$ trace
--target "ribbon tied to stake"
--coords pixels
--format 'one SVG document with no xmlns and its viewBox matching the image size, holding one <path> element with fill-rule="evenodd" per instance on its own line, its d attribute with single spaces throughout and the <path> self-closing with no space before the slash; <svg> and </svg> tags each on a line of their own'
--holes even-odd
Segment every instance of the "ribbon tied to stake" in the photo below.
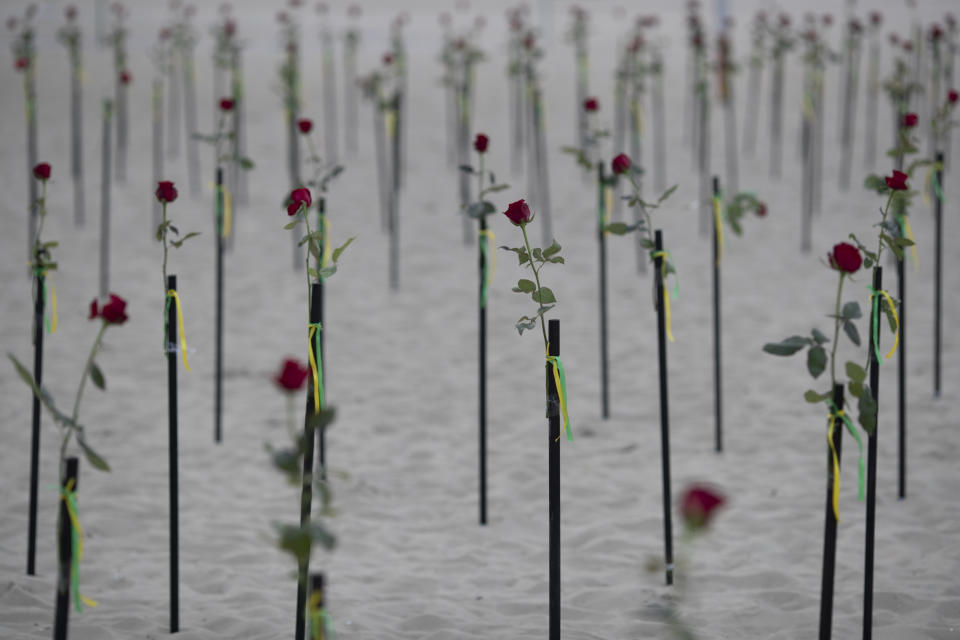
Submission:
<svg viewBox="0 0 960 640">
<path fill-rule="evenodd" d="M 70 582 L 73 593 L 75 608 L 78 613 L 82 611 L 82 604 L 92 607 L 96 607 L 98 603 L 82 595 L 79 589 L 79 567 L 83 554 L 83 544 L 84 540 L 83 531 L 78 520 L 76 493 L 73 489 L 74 480 L 70 479 L 65 487 L 59 487 L 61 498 L 65 504 L 70 522 L 71 530 L 71 557 Z"/>
<path fill-rule="evenodd" d="M 547 355 L 546 360 L 551 365 L 555 386 L 558 396 L 560 409 L 563 419 L 563 427 L 560 432 L 566 431 L 568 441 L 573 441 L 573 436 L 569 421 L 567 406 L 567 394 L 565 374 L 564 368 L 559 356 L 553 356 Z M 559 440 L 559 434 L 555 441 Z"/>
<path fill-rule="evenodd" d="M 56 289 L 54 284 L 47 270 L 35 268 L 33 270 L 36 277 L 40 279 L 40 290 L 39 295 L 43 298 L 45 311 L 49 309 L 49 314 L 45 313 L 44 321 L 47 333 L 56 333 L 58 325 L 58 309 Z M 47 305 L 48 295 L 47 285 L 49 285 L 49 306 Z"/>
<path fill-rule="evenodd" d="M 721 261 L 724 249 L 724 233 L 723 229 L 721 195 L 716 193 L 713 197 L 713 208 L 714 222 L 716 231 L 717 243 L 717 257 L 716 259 L 718 267 Z"/>
<path fill-rule="evenodd" d="M 842 409 L 838 409 L 832 401 L 828 400 L 827 403 L 831 410 L 829 420 L 827 438 L 832 457 L 833 476 L 832 491 L 832 507 L 834 512 L 835 520 L 839 523 L 839 508 L 838 510 L 840 479 L 840 469 L 838 456 L 834 446 L 833 437 L 836 426 L 837 417 L 846 425 L 847 429 L 858 444 L 859 453 L 858 464 L 858 500 L 864 500 L 864 477 L 865 471 L 862 439 L 850 419 Z"/>
<path fill-rule="evenodd" d="M 329 264 L 332 256 L 331 249 L 331 238 L 329 228 L 329 221 L 325 214 L 320 213 L 320 221 L 322 229 L 323 243 L 321 262 L 321 268 L 326 268 Z"/>
<path fill-rule="evenodd" d="M 310 622 L 311 628 L 311 633 L 313 640 L 335 640 L 335 635 L 333 629 L 332 618 L 328 612 L 320 604 L 322 600 L 322 592 L 318 591 L 312 593 L 307 604 L 307 616 Z"/>
<path fill-rule="evenodd" d="M 666 286 L 667 264 L 667 259 L 670 253 L 666 251 L 652 251 L 650 255 L 655 259 L 658 257 L 662 258 L 661 265 L 661 275 L 664 293 L 663 296 L 666 331 L 669 341 L 674 342 L 672 331 L 670 299 L 670 293 Z"/>
<path fill-rule="evenodd" d="M 912 229 L 907 215 L 899 215 L 899 221 L 901 229 L 901 235 L 914 243 L 911 246 L 914 262 L 914 271 L 918 271 L 918 257 L 916 245 Z"/>
<path fill-rule="evenodd" d="M 479 231 L 480 239 L 480 247 L 484 260 L 484 267 L 481 298 L 481 306 L 486 308 L 489 287 L 496 269 L 496 251 L 490 251 L 490 247 L 494 245 L 495 241 L 495 235 L 492 229 L 482 229 Z"/>
<path fill-rule="evenodd" d="M 187 345 L 186 341 L 181 303 L 177 291 L 170 288 L 167 292 L 167 299 L 166 303 L 168 309 L 172 298 L 175 304 L 178 320 L 180 345 L 185 368 L 189 372 L 191 371 L 187 356 Z M 171 348 L 169 344 L 166 348 Z M 175 349 L 175 344 L 171 347 Z M 167 315 L 165 313 L 165 322 Z"/>
<path fill-rule="evenodd" d="M 313 376 L 314 413 L 318 415 L 325 402 L 322 375 L 321 330 L 322 332 L 322 327 L 320 323 L 310 323 L 308 334 L 308 346 L 309 362 Z M 316 349 L 309 349 L 309 343 L 311 340 Z M 316 358 L 314 355 L 314 350 L 316 353 Z"/>
<path fill-rule="evenodd" d="M 891 311 L 892 316 L 894 320 L 894 342 L 892 347 L 886 355 L 887 360 L 896 352 L 899 340 L 899 319 L 896 310 L 896 306 L 891 297 L 885 290 L 881 289 L 879 293 L 870 286 L 867 287 L 871 293 L 872 305 L 872 328 L 876 359 L 878 363 L 882 362 L 879 346 L 879 307 L 881 295 L 885 299 Z"/>
</svg>

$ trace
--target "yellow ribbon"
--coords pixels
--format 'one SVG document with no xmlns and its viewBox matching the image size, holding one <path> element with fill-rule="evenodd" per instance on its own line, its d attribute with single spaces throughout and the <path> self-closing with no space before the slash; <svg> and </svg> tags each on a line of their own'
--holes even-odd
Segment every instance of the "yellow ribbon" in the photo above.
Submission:
<svg viewBox="0 0 960 640">
<path fill-rule="evenodd" d="M 327 217 L 323 214 L 322 220 L 323 250 L 321 264 L 321 268 L 324 268 L 328 266 L 331 259 L 331 239 L 329 231 L 329 222 Z"/>
<path fill-rule="evenodd" d="M 566 400 L 566 384 L 562 364 L 557 356 L 546 355 L 546 359 L 551 365 L 562 417 L 563 417 L 563 426 L 555 441 L 558 441 L 562 433 L 567 432 L 568 441 L 573 441 L 572 431 L 569 424 L 569 419 Z"/>
<path fill-rule="evenodd" d="M 48 275 L 46 278 L 50 288 L 51 310 L 51 320 L 50 333 L 56 333 L 58 322 L 57 302 L 56 287 L 51 278 Z"/>
<path fill-rule="evenodd" d="M 832 457 L 833 476 L 832 489 L 832 505 L 836 522 L 839 522 L 839 511 L 838 507 L 840 488 L 840 469 L 838 455 L 834 444 L 833 437 L 835 428 L 836 418 L 844 415 L 842 408 L 835 413 L 831 412 L 829 418 L 827 438 Z"/>
<path fill-rule="evenodd" d="M 886 291 L 881 289 L 880 294 L 883 295 L 887 302 L 893 316 L 895 325 L 894 336 L 894 342 L 892 347 L 885 357 L 888 360 L 896 351 L 899 339 L 899 321 L 895 305 L 890 295 Z"/>
<path fill-rule="evenodd" d="M 313 377 L 314 406 L 315 414 L 319 414 L 321 409 L 320 388 L 320 371 L 314 354 L 314 350 L 310 348 L 310 342 L 312 342 L 317 334 L 318 324 L 310 324 L 308 334 L 308 352 L 309 362 Z"/>
<path fill-rule="evenodd" d="M 83 542 L 84 540 L 83 531 L 76 513 L 75 502 L 75 495 L 72 491 L 74 484 L 74 480 L 72 477 L 68 482 L 65 488 L 61 492 L 61 497 L 65 504 L 75 537 L 74 539 L 75 545 L 74 552 L 76 556 L 71 568 L 72 573 L 71 580 L 73 584 L 75 596 L 86 605 L 94 608 L 98 606 L 97 602 L 82 595 L 79 591 L 79 565 L 82 560 L 83 554 Z M 81 610 L 79 604 L 77 604 L 77 611 Z"/>
<path fill-rule="evenodd" d="M 718 266 L 720 263 L 722 258 L 724 247 L 724 234 L 721 213 L 721 204 L 719 196 L 713 196 L 713 207 L 714 221 L 717 239 L 717 256 L 716 261 Z"/>
<path fill-rule="evenodd" d="M 389 139 L 394 137 L 396 129 L 396 111 L 392 108 L 387 108 L 384 115 L 386 131 Z"/>
<path fill-rule="evenodd" d="M 223 238 L 229 237 L 232 231 L 232 197 L 228 188 L 225 184 L 221 186 L 223 198 L 223 203 L 224 209 L 223 213 L 222 236 Z"/>
<path fill-rule="evenodd" d="M 613 209 L 614 200 L 613 199 L 613 188 L 609 185 L 605 185 L 604 190 L 604 218 L 603 222 L 605 227 L 609 223 L 610 214 Z"/>
<path fill-rule="evenodd" d="M 933 167 L 931 166 L 927 170 L 924 182 L 924 186 L 922 193 L 923 200 L 926 205 L 931 205 L 931 201 L 930 194 L 932 190 L 932 185 Z"/>
<path fill-rule="evenodd" d="M 650 256 L 654 258 L 662 257 L 661 266 L 661 276 L 663 283 L 663 292 L 664 310 L 667 336 L 670 342 L 674 342 L 674 338 L 672 333 L 671 324 L 670 294 L 666 285 L 666 259 L 668 255 L 666 251 L 653 251 Z"/>
<path fill-rule="evenodd" d="M 311 635 L 313 640 L 323 640 L 325 637 L 323 626 L 323 620 L 322 609 L 320 605 L 323 597 L 321 591 L 312 592 L 307 604 L 307 613 L 311 628 Z"/>
<path fill-rule="evenodd" d="M 180 299 L 176 290 L 170 288 L 167 292 L 168 298 L 173 298 L 176 308 L 178 319 L 180 345 L 185 368 L 189 372 L 191 371 L 187 356 L 187 346 L 185 338 L 185 334 L 182 310 Z"/>
<path fill-rule="evenodd" d="M 905 215 L 901 216 L 905 236 L 914 243 L 911 247 L 914 260 L 914 271 L 918 272 L 918 257 L 916 245 L 911 226 L 909 222 L 909 217 Z"/>
</svg>

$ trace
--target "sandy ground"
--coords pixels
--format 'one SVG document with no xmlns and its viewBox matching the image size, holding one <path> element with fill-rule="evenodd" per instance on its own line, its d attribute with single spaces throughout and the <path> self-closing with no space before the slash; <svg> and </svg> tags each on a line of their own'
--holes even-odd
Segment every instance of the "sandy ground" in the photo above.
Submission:
<svg viewBox="0 0 960 640">
<path fill-rule="evenodd" d="M 709 536 L 677 548 L 683 587 L 669 588 L 643 565 L 663 552 L 655 321 L 648 276 L 637 276 L 632 242 L 610 240 L 612 417 L 599 418 L 594 195 L 560 147 L 573 141 L 573 50 L 562 41 L 567 7 L 555 7 L 544 65 L 554 229 L 568 263 L 543 272 L 558 297 L 575 441 L 563 444 L 563 631 L 570 639 L 669 638 L 661 613 L 683 590 L 680 613 L 701 638 L 810 638 L 817 630 L 825 482 L 825 413 L 800 397 L 811 384 L 801 361 L 761 354 L 762 343 L 828 325 L 835 281 L 820 257 L 850 232 L 869 237 L 879 202 L 859 187 L 837 190 L 837 70 L 829 71 L 823 212 L 816 220 L 813 254 L 799 253 L 798 63 L 789 64 L 784 178 L 767 179 L 766 82 L 758 156 L 741 159 L 741 184 L 770 202 L 766 220 L 748 219 L 744 238 L 729 236 L 723 265 L 726 451 L 713 453 L 709 244 L 697 232 L 697 179 L 680 133 L 685 71 L 681 8 L 660 2 L 667 37 L 668 180 L 680 189 L 656 215 L 681 275 L 669 355 L 674 489 L 696 480 L 716 483 L 730 498 Z M 372 134 L 363 126 L 360 151 L 331 189 L 328 209 L 336 238 L 358 237 L 327 289 L 327 385 L 339 417 L 328 438 L 339 546 L 312 559 L 327 574 L 329 607 L 341 639 L 543 638 L 547 625 L 546 467 L 542 348 L 537 334 L 518 336 L 512 324 L 530 305 L 508 289 L 522 273 L 502 251 L 489 308 L 490 525 L 477 526 L 475 248 L 462 245 L 454 172 L 446 165 L 436 15 L 445 2 L 408 2 L 412 113 L 408 181 L 402 200 L 402 284 L 397 294 L 387 289 L 387 240 L 379 227 Z M 251 205 L 237 214 L 235 251 L 227 257 L 225 442 L 212 440 L 213 268 L 211 196 L 188 198 L 184 156 L 169 162 L 167 176 L 182 187 L 169 215 L 181 229 L 204 232 L 171 256 L 170 271 L 179 275 L 193 373 L 180 372 L 182 639 L 287 638 L 293 633 L 294 567 L 271 543 L 271 522 L 297 520 L 299 493 L 271 469 L 263 443 L 284 443 L 284 400 L 269 380 L 284 355 L 303 355 L 305 279 L 290 269 L 290 239 L 279 203 L 286 190 L 283 123 L 274 77 L 280 49 L 271 6 L 245 0 L 236 13 L 247 48 L 251 173 Z M 108 475 L 81 464 L 80 507 L 87 538 L 81 585 L 100 606 L 70 615 L 72 639 L 157 638 L 167 636 L 168 546 L 166 365 L 161 353 L 160 249 L 150 227 L 149 46 L 165 13 L 142 2 L 132 7 L 131 149 L 127 183 L 114 187 L 111 290 L 129 299 L 130 322 L 109 332 L 100 362 L 109 392 L 88 391 L 82 413 L 92 442 L 114 468 Z M 944 257 L 944 397 L 932 399 L 932 214 L 920 203 L 912 215 L 921 261 L 909 274 L 909 497 L 896 500 L 896 357 L 882 368 L 874 637 L 892 640 L 960 638 L 960 505 L 957 337 L 949 330 L 960 316 L 960 250 L 949 242 Z M 97 290 L 99 147 L 97 100 L 110 88 L 109 54 L 86 43 L 87 226 L 74 228 L 70 202 L 67 58 L 52 36 L 62 20 L 62 2 L 43 2 L 38 16 L 40 156 L 54 165 L 45 238 L 58 240 L 60 329 L 46 338 L 44 382 L 62 405 L 71 399 L 95 325 L 86 321 L 87 306 Z M 58 437 L 45 415 L 42 442 L 37 577 L 25 576 L 31 399 L 10 366 L 0 366 L 0 638 L 49 638 L 53 615 Z M 26 201 L 22 91 L 9 59 L 0 66 L 0 216 L 0 347 L 30 362 L 31 286 L 24 273 Z M 853 441 L 845 445 L 834 625 L 837 638 L 860 634 L 865 510 L 857 500 Z M 489 3 L 483 45 L 490 57 L 479 69 L 476 127 L 492 138 L 487 165 L 507 180 L 509 166 L 503 4 Z M 613 44 L 625 31 L 609 3 L 592 2 L 591 83 L 609 127 Z M 319 120 L 321 103 L 316 17 L 304 10 L 305 113 Z M 360 69 L 378 64 L 394 4 L 366 3 Z M 198 62 L 202 124 L 211 122 L 209 38 L 203 37 Z M 519 232 L 499 216 L 491 222 L 499 243 L 518 244 Z M 525 196 L 525 177 L 512 176 L 497 206 Z M 754 5 L 736 5 L 742 52 Z M 866 305 L 868 276 L 860 273 L 845 293 Z M 948 176 L 946 238 L 960 190 Z M 215 3 L 203 3 L 196 18 L 204 33 L 215 18 Z M 905 9 L 891 2 L 887 24 L 908 25 Z M 943 14 L 950 2 L 924 4 L 925 23 Z M 864 176 L 860 129 L 853 184 Z M 714 167 L 722 167 L 722 134 L 714 132 Z M 19 14 L 24 2 L 4 2 L 4 14 Z M 82 24 L 92 32 L 92 11 L 81 8 Z M 204 150 L 203 173 L 212 175 L 211 152 Z"/>
</svg>

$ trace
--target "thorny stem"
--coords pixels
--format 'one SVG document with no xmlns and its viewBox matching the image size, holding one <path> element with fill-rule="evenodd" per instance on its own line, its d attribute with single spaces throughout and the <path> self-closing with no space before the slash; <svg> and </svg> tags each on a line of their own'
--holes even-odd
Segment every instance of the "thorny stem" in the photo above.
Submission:
<svg viewBox="0 0 960 640">
<path fill-rule="evenodd" d="M 47 180 L 42 180 L 42 196 L 37 204 L 39 221 L 37 230 L 35 236 L 35 247 L 34 245 L 35 260 L 39 260 L 39 253 L 41 245 L 41 236 L 45 219 L 46 209 L 46 192 Z"/>
<path fill-rule="evenodd" d="M 309 208 L 302 204 L 300 210 L 304 215 L 304 220 L 307 232 L 307 248 L 305 260 L 306 266 L 307 293 L 308 309 L 308 317 L 311 304 L 311 284 L 309 271 L 311 254 L 309 250 L 309 246 L 314 241 L 311 237 L 311 231 L 309 221 Z"/>
<path fill-rule="evenodd" d="M 66 450 L 70 437 L 74 431 L 78 429 L 77 421 L 79 414 L 80 405 L 86 381 L 90 374 L 94 359 L 99 349 L 104 334 L 109 324 L 107 321 L 103 321 L 100 329 L 95 339 L 84 368 L 75 398 L 71 419 L 71 426 L 65 430 L 62 440 L 60 455 L 61 467 L 66 457 Z"/>
<path fill-rule="evenodd" d="M 884 227 L 883 226 L 889 211 L 889 207 L 896 192 L 891 190 L 888 200 L 883 210 L 880 224 L 881 228 L 881 237 L 878 237 L 878 250 L 876 255 L 877 259 L 875 263 L 879 264 L 883 246 L 882 237 Z"/>
<path fill-rule="evenodd" d="M 830 357 L 831 379 L 831 390 L 836 384 L 835 364 L 836 358 L 836 353 L 838 345 L 838 339 L 840 327 L 843 320 L 841 316 L 841 295 L 846 272 L 840 272 L 840 276 L 837 289 L 834 318 L 835 322 L 833 342 Z"/>
<path fill-rule="evenodd" d="M 537 288 L 537 292 L 540 292 L 541 287 L 538 275 L 538 269 L 534 266 L 533 256 L 526 230 L 526 223 L 521 221 L 520 225 L 523 235 L 529 263 L 533 272 Z M 545 351 L 548 351 L 549 346 L 543 313 L 544 306 L 542 302 L 538 300 L 540 324 L 544 341 Z"/>
<path fill-rule="evenodd" d="M 477 197 L 478 202 L 482 201 L 483 190 L 484 170 L 484 152 L 478 152 L 479 158 L 478 188 Z"/>
</svg>

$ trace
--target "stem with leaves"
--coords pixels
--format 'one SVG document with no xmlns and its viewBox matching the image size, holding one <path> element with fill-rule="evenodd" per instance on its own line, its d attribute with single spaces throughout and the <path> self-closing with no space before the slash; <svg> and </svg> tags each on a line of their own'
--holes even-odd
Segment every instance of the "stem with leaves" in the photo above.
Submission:
<svg viewBox="0 0 960 640">
<path fill-rule="evenodd" d="M 526 223 L 521 221 L 520 226 L 522 232 L 527 253 L 529 257 L 528 261 L 533 272 L 538 292 L 542 290 L 539 278 L 539 269 L 534 265 L 533 254 L 526 229 Z M 539 307 L 538 312 L 545 350 L 545 353 L 548 348 L 548 340 L 545 326 L 544 313 L 545 309 L 541 298 L 537 300 Z M 541 267 L 546 263 L 541 263 Z"/>
<path fill-rule="evenodd" d="M 66 451 L 69 441 L 75 430 L 79 428 L 77 421 L 79 417 L 79 410 L 87 378 L 90 377 L 94 364 L 94 359 L 100 348 L 103 337 L 109 324 L 108 322 L 101 322 L 102 326 L 98 332 L 86 361 L 78 388 L 75 397 L 71 418 L 74 427 L 65 429 L 62 437 L 60 453 L 60 461 L 61 467 L 65 464 L 66 456 Z"/>
</svg>

